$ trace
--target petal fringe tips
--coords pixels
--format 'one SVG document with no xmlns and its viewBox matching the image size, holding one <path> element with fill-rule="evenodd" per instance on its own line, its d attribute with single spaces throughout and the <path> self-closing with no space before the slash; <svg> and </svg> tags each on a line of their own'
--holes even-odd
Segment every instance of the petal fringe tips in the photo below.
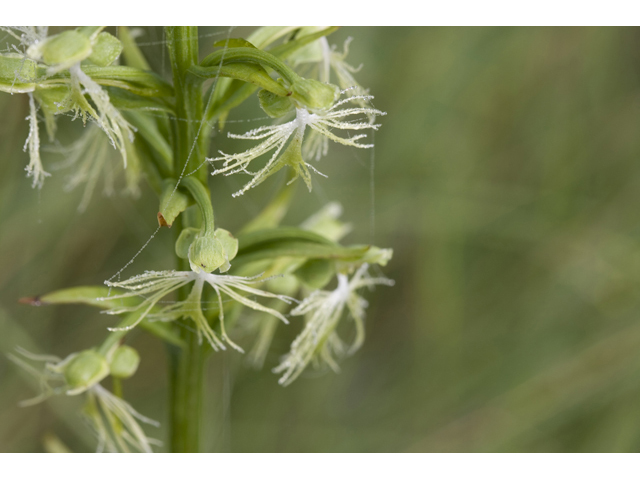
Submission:
<svg viewBox="0 0 640 480">
<path fill-rule="evenodd" d="M 219 174 L 230 175 L 237 173 L 245 173 L 253 176 L 253 179 L 232 196 L 237 197 L 259 184 L 285 166 L 293 167 L 296 178 L 301 176 L 310 191 L 312 187 L 309 169 L 320 172 L 304 161 L 313 158 L 317 160 L 327 153 L 329 139 L 337 143 L 358 148 L 371 148 L 374 144 L 364 144 L 357 141 L 366 138 L 366 134 L 359 134 L 345 138 L 335 135 L 331 130 L 336 129 L 351 131 L 371 129 L 376 131 L 380 125 L 367 121 L 345 121 L 345 117 L 351 117 L 357 115 L 382 116 L 386 113 L 372 108 L 356 107 L 339 109 L 345 104 L 356 99 L 371 100 L 372 96 L 352 96 L 336 102 L 332 107 L 325 111 L 311 112 L 304 108 L 296 108 L 296 116 L 294 120 L 280 125 L 263 126 L 240 135 L 228 133 L 229 138 L 239 139 L 262 140 L 259 144 L 242 153 L 230 154 L 219 152 L 222 156 L 208 160 L 212 162 L 222 162 L 222 166 L 214 168 L 213 175 Z M 252 161 L 261 156 L 274 151 L 265 166 L 257 171 L 249 171 L 248 169 Z M 307 126 L 312 130 L 311 135 L 303 145 L 304 134 Z M 291 138 L 286 150 L 284 147 Z"/>
<path fill-rule="evenodd" d="M 284 375 L 278 380 L 281 385 L 289 385 L 302 373 L 310 362 L 317 364 L 324 363 L 335 371 L 340 371 L 334 356 L 340 357 L 351 354 L 360 348 L 364 340 L 364 318 L 367 302 L 355 292 L 359 289 L 379 285 L 393 286 L 394 281 L 386 278 L 374 278 L 367 275 L 368 264 L 363 264 L 349 280 L 345 274 L 338 274 L 338 287 L 332 291 L 319 290 L 313 293 L 292 311 L 292 315 L 305 315 L 305 327 L 292 344 L 290 351 L 273 371 Z M 340 338 L 335 331 L 346 307 L 355 323 L 356 335 L 352 344 L 348 347 Z"/>
<path fill-rule="evenodd" d="M 250 285 L 268 280 L 255 277 L 243 277 L 227 275 L 219 275 L 203 272 L 163 271 L 159 272 L 149 271 L 121 282 L 105 282 L 108 286 L 126 289 L 126 293 L 106 297 L 99 300 L 114 300 L 140 296 L 143 300 L 138 305 L 109 309 L 106 314 L 119 314 L 127 312 L 138 312 L 138 317 L 126 330 L 132 329 L 145 318 L 151 321 L 172 321 L 183 317 L 192 319 L 195 323 L 200 340 L 204 337 L 215 351 L 227 349 L 223 342 L 242 352 L 241 348 L 228 338 L 224 325 L 224 309 L 222 295 L 223 294 L 251 309 L 268 313 L 287 323 L 287 319 L 278 311 L 264 306 L 245 296 L 241 293 L 269 298 L 276 298 L 289 304 L 295 299 L 282 295 L 278 295 L 251 287 Z M 221 332 L 221 339 L 212 329 L 202 310 L 202 295 L 205 282 L 216 292 Z M 158 307 L 158 303 L 172 292 L 192 282 L 193 286 L 187 299 L 172 303 L 164 307 Z"/>
</svg>

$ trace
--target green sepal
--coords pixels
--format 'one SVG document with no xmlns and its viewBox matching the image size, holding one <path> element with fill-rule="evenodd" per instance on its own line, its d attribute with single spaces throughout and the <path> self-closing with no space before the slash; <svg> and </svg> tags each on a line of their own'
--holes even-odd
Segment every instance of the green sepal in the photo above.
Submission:
<svg viewBox="0 0 640 480">
<path fill-rule="evenodd" d="M 301 103 L 305 106 L 313 110 L 325 110 L 331 107 L 340 95 L 340 88 L 334 85 L 323 83 L 313 79 L 305 78 L 301 78 L 291 85 L 292 97 L 297 101 Z"/>
<path fill-rule="evenodd" d="M 311 289 L 321 289 L 329 283 L 336 273 L 334 265 L 332 261 L 321 259 L 312 259 L 307 261 L 292 273 L 306 286 Z"/>
<path fill-rule="evenodd" d="M 73 395 L 81 393 L 98 383 L 109 375 L 109 366 L 105 357 L 94 350 L 85 350 L 74 356 L 63 366 L 63 373 L 67 384 L 71 389 L 67 391 L 67 395 Z"/>
<path fill-rule="evenodd" d="M 64 69 L 89 57 L 92 52 L 92 46 L 90 38 L 77 30 L 67 30 L 50 37 L 40 43 L 32 45 L 27 52 L 31 58 L 41 58 L 44 63 L 56 69 Z"/>
<path fill-rule="evenodd" d="M 140 357 L 137 351 L 132 347 L 125 345 L 121 345 L 116 348 L 111 357 L 109 364 L 110 373 L 113 377 L 120 378 L 128 378 L 134 375 L 139 365 Z"/>
<path fill-rule="evenodd" d="M 191 269 L 195 272 L 203 271 L 209 274 L 225 264 L 226 258 L 223 246 L 219 239 L 214 234 L 204 235 L 198 234 L 189 248 L 188 257 Z"/>
<path fill-rule="evenodd" d="M 367 252 L 362 259 L 362 263 L 377 264 L 384 267 L 392 258 L 393 254 L 393 250 L 388 248 L 385 249 L 373 246 L 367 251 Z"/>
<path fill-rule="evenodd" d="M 294 105 L 290 98 L 288 97 L 279 96 L 267 90 L 262 89 L 258 92 L 258 96 L 261 108 L 272 118 L 279 118 L 289 113 L 295 109 Z"/>
<path fill-rule="evenodd" d="M 92 52 L 88 59 L 90 61 L 94 64 L 100 66 L 105 67 L 114 63 L 123 51 L 123 45 L 116 37 L 106 32 L 101 32 L 96 37 L 92 45 Z"/>
<path fill-rule="evenodd" d="M 160 226 L 166 226 L 170 228 L 177 217 L 181 213 L 190 205 L 190 197 L 181 192 L 175 185 L 175 181 L 168 179 L 163 182 L 164 184 L 163 191 L 160 197 L 160 207 L 157 215 L 158 221 Z"/>
<path fill-rule="evenodd" d="M 183 229 L 180 233 L 176 241 L 175 248 L 175 252 L 178 257 L 182 259 L 188 259 L 189 253 L 189 249 L 191 245 L 200 232 L 200 229 L 192 227 L 188 227 Z"/>
<path fill-rule="evenodd" d="M 221 273 L 227 272 L 231 268 L 230 261 L 236 257 L 238 250 L 238 241 L 229 231 L 219 228 L 215 230 L 215 236 L 219 241 L 224 251 L 226 261 L 219 267 Z"/>
<path fill-rule="evenodd" d="M 9 93 L 25 93 L 34 91 L 36 87 L 37 69 L 37 63 L 23 55 L 15 53 L 5 53 L 0 56 L 0 90 Z"/>
<path fill-rule="evenodd" d="M 97 36 L 107 27 L 104 26 L 81 26 L 75 30 L 84 35 L 91 40 L 94 41 Z"/>
</svg>

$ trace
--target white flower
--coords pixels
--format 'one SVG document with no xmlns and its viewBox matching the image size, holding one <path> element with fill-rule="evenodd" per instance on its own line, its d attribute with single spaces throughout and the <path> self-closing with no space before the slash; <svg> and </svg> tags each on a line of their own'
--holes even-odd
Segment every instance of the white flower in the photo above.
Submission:
<svg viewBox="0 0 640 480">
<path fill-rule="evenodd" d="M 87 207 L 98 182 L 102 181 L 104 194 L 109 196 L 113 194 L 116 179 L 120 174 L 124 174 L 126 185 L 124 192 L 136 198 L 139 194 L 140 167 L 138 159 L 135 154 L 130 155 L 128 168 L 124 169 L 117 159 L 114 150 L 110 147 L 108 139 L 97 126 L 90 125 L 78 140 L 67 147 L 52 148 L 48 151 L 63 154 L 67 159 L 51 168 L 56 169 L 64 169 L 72 172 L 68 175 L 65 190 L 70 191 L 84 184 L 84 190 L 81 201 L 78 207 L 78 211 L 83 212 Z"/>
<path fill-rule="evenodd" d="M 297 107 L 295 120 L 279 125 L 263 126 L 240 135 L 228 133 L 229 138 L 241 139 L 262 140 L 258 145 L 244 152 L 236 154 L 227 154 L 220 152 L 222 156 L 208 160 L 212 162 L 223 162 L 222 167 L 214 170 L 213 175 L 222 173 L 228 175 L 243 172 L 255 177 L 232 196 L 236 197 L 245 193 L 285 166 L 293 168 L 297 177 L 301 176 L 310 191 L 312 187 L 309 168 L 317 172 L 313 167 L 307 164 L 303 158 L 302 142 L 307 125 L 320 139 L 312 140 L 312 147 L 303 147 L 306 154 L 317 159 L 326 154 L 328 139 L 341 144 L 358 148 L 372 148 L 373 144 L 357 143 L 367 135 L 359 134 L 345 138 L 335 135 L 331 129 L 354 131 L 370 129 L 377 130 L 380 125 L 361 121 L 344 121 L 345 118 L 360 115 L 385 115 L 384 112 L 371 108 L 356 107 L 339 109 L 355 96 L 338 101 L 326 111 L 309 112 L 306 108 Z M 275 149 L 264 168 L 256 172 L 248 171 L 251 161 Z M 284 151 L 285 144 L 293 137 Z M 374 97 L 361 97 L 369 99 Z"/>
<path fill-rule="evenodd" d="M 108 93 L 104 90 L 82 70 L 79 62 L 69 68 L 71 78 L 72 98 L 71 108 L 82 113 L 89 114 L 108 137 L 113 147 L 119 151 L 123 159 L 125 169 L 127 165 L 127 154 L 125 136 L 130 142 L 134 142 L 134 129 L 111 103 Z M 88 95 L 96 106 L 97 112 L 85 99 L 84 94 Z"/>
<path fill-rule="evenodd" d="M 40 380 L 41 394 L 32 399 L 20 402 L 20 406 L 31 406 L 39 403 L 54 395 L 73 395 L 86 394 L 88 399 L 82 412 L 99 439 L 97 451 L 124 452 L 136 451 L 143 452 L 152 452 L 151 445 L 160 443 L 147 437 L 137 420 L 153 425 L 157 427 L 159 423 L 140 414 L 125 401 L 106 390 L 99 382 L 105 378 L 109 371 L 105 361 L 106 370 L 102 370 L 80 387 L 76 384 L 69 384 L 78 378 L 86 378 L 87 369 L 92 370 L 91 361 L 101 356 L 93 351 L 86 351 L 70 355 L 64 360 L 52 355 L 36 355 L 17 347 L 18 353 L 25 359 L 9 353 L 8 358 Z M 77 378 L 78 370 L 73 371 L 72 363 L 88 353 L 91 355 L 88 366 L 85 358 L 79 368 L 86 368 Z M 37 369 L 24 359 L 45 363 L 44 369 Z"/>
<path fill-rule="evenodd" d="M 113 394 L 98 384 L 88 390 L 88 402 L 83 412 L 97 436 L 99 442 L 97 452 L 128 452 L 135 451 L 139 452 L 152 453 L 151 445 L 162 445 L 158 440 L 147 437 L 138 421 L 157 427 L 161 426 L 158 422 L 142 415 L 121 398 Z"/>
<path fill-rule="evenodd" d="M 21 52 L 14 44 L 14 49 L 24 57 L 24 61 L 36 62 L 40 65 L 48 65 L 45 77 L 27 80 L 35 83 L 35 97 L 40 102 L 47 119 L 47 126 L 51 138 L 55 127 L 52 115 L 74 110 L 77 116 L 81 114 L 85 122 L 88 116 L 104 131 L 113 147 L 119 151 L 123 159 L 125 168 L 127 164 L 127 155 L 126 140 L 133 142 L 135 128 L 128 123 L 117 109 L 112 105 L 108 93 L 82 70 L 81 61 L 93 54 L 92 46 L 102 29 L 97 27 L 90 37 L 86 39 L 86 48 L 78 51 L 79 58 L 72 54 L 68 59 L 62 54 L 59 62 L 53 65 L 43 64 L 43 50 L 49 46 L 54 52 L 57 48 L 66 53 L 65 46 L 52 47 L 51 43 L 65 34 L 74 34 L 84 37 L 75 31 L 69 30 L 51 37 L 47 37 L 47 27 L 6 27 L 1 29 L 16 38 L 25 51 Z M 30 104 L 30 113 L 28 118 L 30 123 L 29 134 L 24 149 L 29 151 L 30 161 L 26 169 L 28 177 L 33 177 L 33 187 L 41 188 L 48 173 L 43 169 L 39 151 L 40 143 L 37 114 L 33 93 L 29 92 Z M 43 100 L 38 94 L 43 94 L 49 88 L 41 83 L 46 77 L 67 69 L 71 78 L 67 96 L 63 100 L 50 103 L 42 104 Z M 16 80 L 19 80 L 19 72 L 16 72 Z M 92 103 L 88 101 L 85 95 L 89 97 Z"/>
<path fill-rule="evenodd" d="M 244 296 L 240 292 L 247 294 L 278 299 L 288 303 L 295 300 L 286 296 L 274 294 L 251 287 L 250 284 L 260 282 L 267 279 L 257 280 L 257 276 L 251 278 L 227 275 L 218 275 L 204 272 L 170 271 L 149 271 L 120 282 L 105 282 L 107 286 L 127 289 L 126 293 L 110 296 L 98 300 L 111 300 L 139 296 L 143 298 L 142 302 L 136 306 L 116 308 L 107 311 L 108 314 L 118 314 L 136 311 L 140 312 L 136 321 L 125 330 L 133 328 L 147 316 L 150 320 L 171 321 L 183 317 L 191 318 L 195 323 L 200 339 L 205 338 L 214 350 L 225 349 L 224 341 L 234 348 L 242 352 L 241 348 L 230 340 L 225 331 L 222 294 L 254 310 L 268 313 L 287 323 L 287 319 L 278 311 L 264 306 Z M 203 288 L 205 283 L 209 284 L 217 294 L 222 341 L 214 332 L 203 313 L 201 304 Z M 166 295 L 192 282 L 195 284 L 186 300 L 173 303 L 163 308 L 154 308 Z"/>
<path fill-rule="evenodd" d="M 273 371 L 283 374 L 278 383 L 285 385 L 292 383 L 304 370 L 310 362 L 318 363 L 323 362 L 335 371 L 339 369 L 334 357 L 354 353 L 364 342 L 364 315 L 367 302 L 355 292 L 360 288 L 381 285 L 393 286 L 394 281 L 386 278 L 374 278 L 367 275 L 368 264 L 363 264 L 349 281 L 348 275 L 337 274 L 338 286 L 334 291 L 315 291 L 292 311 L 292 315 L 305 315 L 305 327 L 292 344 L 290 351 Z M 355 340 L 348 348 L 335 331 L 346 307 L 353 318 L 356 329 Z"/>
</svg>

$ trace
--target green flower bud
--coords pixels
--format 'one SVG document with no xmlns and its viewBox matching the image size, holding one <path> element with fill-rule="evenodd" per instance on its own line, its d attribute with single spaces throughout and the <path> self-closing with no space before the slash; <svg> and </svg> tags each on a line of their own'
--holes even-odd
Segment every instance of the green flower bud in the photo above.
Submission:
<svg viewBox="0 0 640 480">
<path fill-rule="evenodd" d="M 191 268 L 194 272 L 198 272 L 203 271 L 207 273 L 211 273 L 216 269 L 225 264 L 226 258 L 223 246 L 219 240 L 213 235 L 197 235 L 190 247 L 188 253 L 188 257 Z"/>
<path fill-rule="evenodd" d="M 63 373 L 67 383 L 70 388 L 67 392 L 68 395 L 73 395 L 81 393 L 99 382 L 109 374 L 109 366 L 105 357 L 93 350 L 86 350 L 79 353 L 71 359 L 63 368 Z"/>
<path fill-rule="evenodd" d="M 140 361 L 140 357 L 137 351 L 130 346 L 122 345 L 117 348 L 113 354 L 109 367 L 112 376 L 118 378 L 130 378 L 136 371 Z"/>
<path fill-rule="evenodd" d="M 96 65 L 105 67 L 112 64 L 120 55 L 122 53 L 123 47 L 122 43 L 114 36 L 106 32 L 101 32 L 96 38 L 92 45 L 92 52 L 88 59 Z"/>
<path fill-rule="evenodd" d="M 301 78 L 290 87 L 293 93 L 293 98 L 312 110 L 325 110 L 331 107 L 340 95 L 340 88 L 334 85 L 323 83 L 313 79 Z"/>
<path fill-rule="evenodd" d="M 57 70 L 66 68 L 87 58 L 91 55 L 92 51 L 91 41 L 88 37 L 75 30 L 67 30 L 57 35 L 50 37 L 45 41 L 41 43 L 33 45 L 28 49 L 27 54 L 32 58 L 40 59 L 48 65 L 60 67 Z"/>
<path fill-rule="evenodd" d="M 196 228 L 189 227 L 182 230 L 176 242 L 175 246 L 175 250 L 176 254 L 179 258 L 186 259 L 189 257 L 189 249 L 191 245 L 194 241 L 198 234 L 199 234 L 200 230 Z"/>
<path fill-rule="evenodd" d="M 279 118 L 290 112 L 294 109 L 294 105 L 289 97 L 285 97 L 279 96 L 267 90 L 262 89 L 258 94 L 261 108 L 272 118 Z"/>
</svg>

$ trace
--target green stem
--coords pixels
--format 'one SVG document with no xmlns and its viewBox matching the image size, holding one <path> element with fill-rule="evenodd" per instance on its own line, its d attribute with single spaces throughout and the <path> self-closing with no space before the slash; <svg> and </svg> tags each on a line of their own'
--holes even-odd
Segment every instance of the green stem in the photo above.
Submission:
<svg viewBox="0 0 640 480">
<path fill-rule="evenodd" d="M 200 80 L 194 80 L 192 76 L 187 76 L 187 70 L 198 62 L 198 40 L 196 27 L 167 27 L 166 32 L 172 68 L 176 102 L 176 117 L 174 121 L 176 136 L 174 148 L 174 171 L 181 176 L 182 180 L 189 178 L 188 182 L 197 181 L 206 192 L 207 169 L 199 167 L 203 164 L 207 146 L 208 132 L 202 128 L 203 106 Z M 180 349 L 169 346 L 170 371 L 169 376 L 170 400 L 170 452 L 197 452 L 201 450 L 200 439 L 203 387 L 202 377 L 205 354 L 205 346 L 200 342 L 196 332 L 182 327 L 181 336 L 186 345 Z M 174 223 L 174 231 L 177 239 L 184 225 L 179 216 Z M 187 260 L 177 259 L 178 270 L 190 270 Z M 188 297 L 189 289 L 184 287 L 178 292 L 179 300 L 184 300 Z M 192 176 L 182 177 L 182 174 L 190 174 L 194 172 Z"/>
<path fill-rule="evenodd" d="M 213 210 L 208 190 L 206 188 L 201 182 L 191 177 L 184 177 L 182 183 L 184 186 L 190 193 L 200 209 L 204 225 L 204 234 L 206 235 L 214 233 L 215 227 Z"/>
</svg>

